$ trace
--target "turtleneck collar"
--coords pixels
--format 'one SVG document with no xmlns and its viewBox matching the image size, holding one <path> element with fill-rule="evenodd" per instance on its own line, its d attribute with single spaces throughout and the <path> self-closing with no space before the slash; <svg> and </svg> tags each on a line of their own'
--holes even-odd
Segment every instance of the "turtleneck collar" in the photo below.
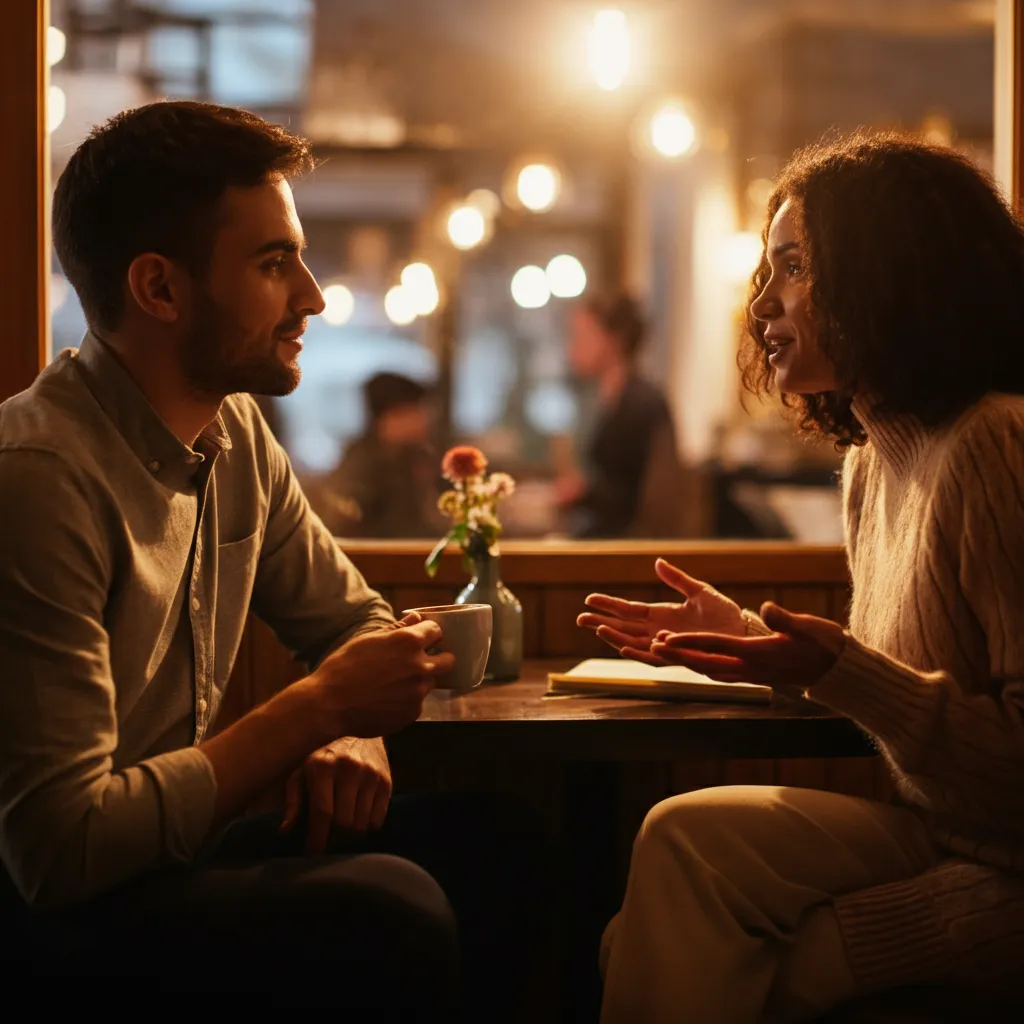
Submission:
<svg viewBox="0 0 1024 1024">
<path fill-rule="evenodd" d="M 905 479 L 909 476 L 928 445 L 928 433 L 924 425 L 914 415 L 886 413 L 878 410 L 878 403 L 865 396 L 853 398 L 851 407 L 858 420 L 864 428 L 869 440 L 898 479 Z"/>
</svg>

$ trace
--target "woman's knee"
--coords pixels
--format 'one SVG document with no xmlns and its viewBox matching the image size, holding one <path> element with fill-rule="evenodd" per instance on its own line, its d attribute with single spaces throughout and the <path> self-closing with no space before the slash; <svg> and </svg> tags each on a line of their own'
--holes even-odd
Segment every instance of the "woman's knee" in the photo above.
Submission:
<svg viewBox="0 0 1024 1024">
<path fill-rule="evenodd" d="M 759 828 L 775 791 L 775 787 L 739 786 L 725 786 L 693 791 L 663 800 L 648 812 L 637 838 L 637 847 L 669 845 L 699 851 L 706 849 L 720 849 L 723 845 L 743 841 L 746 834 Z"/>
</svg>

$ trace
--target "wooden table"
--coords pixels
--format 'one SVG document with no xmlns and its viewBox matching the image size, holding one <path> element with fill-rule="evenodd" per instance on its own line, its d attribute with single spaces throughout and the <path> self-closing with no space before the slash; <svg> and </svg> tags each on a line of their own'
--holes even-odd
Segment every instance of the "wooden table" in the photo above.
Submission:
<svg viewBox="0 0 1024 1024">
<path fill-rule="evenodd" d="M 520 681 L 504 684 L 486 684 L 465 696 L 430 695 L 418 721 L 388 742 L 397 765 L 436 766 L 446 787 L 478 784 L 481 762 L 501 762 L 517 776 L 532 776 L 535 798 L 557 805 L 558 826 L 569 871 L 563 895 L 565 938 L 552 984 L 562 1022 L 590 1024 L 597 1019 L 601 988 L 596 954 L 602 930 L 620 903 L 632 839 L 643 813 L 666 793 L 654 793 L 636 816 L 624 813 L 622 777 L 627 762 L 657 762 L 701 759 L 868 757 L 876 751 L 852 722 L 810 702 L 776 696 L 770 705 L 743 703 L 678 703 L 583 697 L 545 698 L 548 671 L 566 671 L 577 659 L 526 662 Z"/>
<path fill-rule="evenodd" d="M 678 703 L 586 697 L 545 697 L 548 671 L 566 671 L 573 661 L 527 661 L 520 681 L 503 684 L 485 684 L 467 695 L 452 697 L 439 693 L 429 696 L 420 719 L 393 741 L 404 754 L 429 758 L 496 758 L 589 761 L 671 760 L 691 757 L 750 758 L 814 758 L 868 756 L 876 753 L 867 738 L 850 720 L 814 704 L 776 695 L 770 705 L 743 703 Z"/>
</svg>

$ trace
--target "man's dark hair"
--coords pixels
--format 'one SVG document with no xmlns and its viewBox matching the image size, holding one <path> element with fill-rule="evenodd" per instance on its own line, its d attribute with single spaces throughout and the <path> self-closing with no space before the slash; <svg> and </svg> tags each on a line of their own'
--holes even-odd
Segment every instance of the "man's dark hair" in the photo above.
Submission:
<svg viewBox="0 0 1024 1024">
<path fill-rule="evenodd" d="M 389 372 L 381 372 L 370 378 L 362 387 L 368 415 L 371 421 L 375 422 L 386 413 L 396 408 L 417 404 L 425 400 L 429 392 L 429 388 L 421 383 L 401 375 Z"/>
<path fill-rule="evenodd" d="M 606 331 L 619 339 L 627 357 L 631 359 L 636 357 L 646 337 L 647 326 L 638 303 L 626 292 L 616 291 L 611 293 L 589 296 L 584 302 L 584 307 Z"/>
<path fill-rule="evenodd" d="M 849 405 L 854 394 L 870 395 L 890 413 L 912 414 L 928 427 L 949 421 L 989 391 L 1024 393 L 1024 231 L 987 176 L 961 154 L 898 134 L 859 134 L 823 141 L 798 152 L 784 170 L 769 201 L 764 241 L 775 213 L 790 197 L 801 204 L 805 229 L 802 245 L 820 346 L 835 367 L 837 390 L 820 394 L 782 397 L 798 413 L 804 431 L 833 437 L 839 447 L 865 443 L 866 436 Z M 748 313 L 746 343 L 739 356 L 745 386 L 760 395 L 772 389 L 773 376 L 764 339 L 765 325 Z M 766 254 L 751 280 L 751 300 L 761 292 L 771 273 Z"/>
<path fill-rule="evenodd" d="M 94 130 L 70 158 L 57 184 L 53 202 L 53 235 L 56 252 L 64 271 L 77 293 L 91 326 L 115 330 L 122 316 L 124 277 L 133 259 L 144 252 L 154 252 L 183 263 L 196 277 L 205 273 L 217 223 L 217 206 L 227 187 L 253 187 L 277 175 L 290 177 L 311 167 L 309 143 L 245 110 L 196 102 L 159 102 L 122 112 Z"/>
</svg>

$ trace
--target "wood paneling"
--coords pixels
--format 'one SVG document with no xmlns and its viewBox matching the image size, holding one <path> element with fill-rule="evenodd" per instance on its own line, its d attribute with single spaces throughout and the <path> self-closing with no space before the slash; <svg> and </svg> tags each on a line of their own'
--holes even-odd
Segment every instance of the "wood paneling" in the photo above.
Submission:
<svg viewBox="0 0 1024 1024">
<path fill-rule="evenodd" d="M 0 401 L 28 387 L 41 369 L 49 346 L 48 287 L 49 278 L 48 189 L 49 146 L 45 126 L 45 98 L 48 79 L 44 50 L 49 4 L 45 1 L 19 0 L 3 7 L 3 31 L 0 35 L 0 122 L 3 126 L 4 142 L 0 171 L 0 305 L 4 318 L 4 342 L 0 349 Z"/>
<path fill-rule="evenodd" d="M 787 542 L 667 541 L 636 541 L 552 542 L 510 541 L 502 544 L 502 577 L 514 589 L 516 584 L 564 584 L 568 582 L 598 590 L 611 584 L 656 586 L 654 563 L 659 556 L 678 564 L 693 576 L 720 584 L 846 584 L 847 574 L 844 554 L 838 546 L 799 545 Z M 423 562 L 430 549 L 429 542 L 409 541 L 381 542 L 342 539 L 340 543 L 357 567 L 378 586 L 425 580 Z M 461 587 L 467 578 L 454 551 L 442 560 L 435 582 Z"/>
</svg>

